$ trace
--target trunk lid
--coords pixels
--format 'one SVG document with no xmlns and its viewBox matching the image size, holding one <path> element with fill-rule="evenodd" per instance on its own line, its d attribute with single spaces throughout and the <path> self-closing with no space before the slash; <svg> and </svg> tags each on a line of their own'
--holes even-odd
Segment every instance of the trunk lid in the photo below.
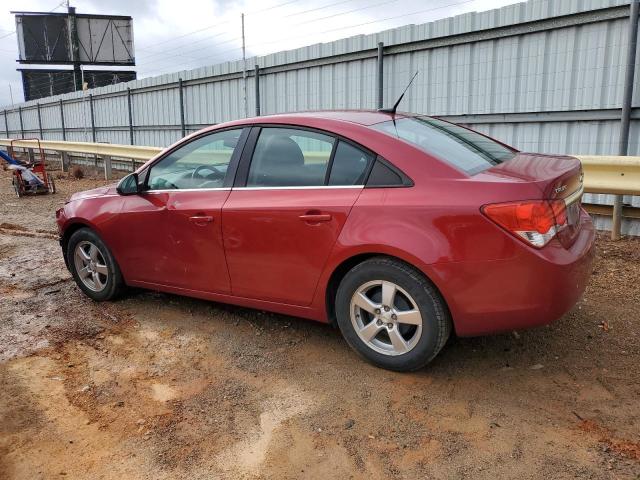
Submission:
<svg viewBox="0 0 640 480">
<path fill-rule="evenodd" d="M 477 175 L 478 179 L 494 177 L 499 177 L 504 180 L 511 179 L 515 182 L 532 184 L 536 186 L 540 192 L 540 199 L 549 200 L 555 200 L 562 199 L 566 206 L 567 224 L 557 232 L 558 239 L 565 248 L 569 248 L 573 243 L 579 232 L 581 199 L 583 191 L 583 173 L 580 161 L 574 157 L 557 155 L 548 155 L 520 152 L 512 159 L 497 165 Z"/>
</svg>

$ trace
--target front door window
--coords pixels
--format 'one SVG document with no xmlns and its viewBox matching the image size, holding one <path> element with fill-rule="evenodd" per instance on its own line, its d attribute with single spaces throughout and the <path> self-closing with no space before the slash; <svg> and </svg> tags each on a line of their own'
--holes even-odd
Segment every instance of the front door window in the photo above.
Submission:
<svg viewBox="0 0 640 480">
<path fill-rule="evenodd" d="M 229 165 L 236 145 L 240 139 L 241 129 L 235 129 L 210 134 L 196 139 L 172 152 L 151 167 L 147 182 L 148 190 L 175 190 L 219 188 L 223 187 Z"/>
</svg>

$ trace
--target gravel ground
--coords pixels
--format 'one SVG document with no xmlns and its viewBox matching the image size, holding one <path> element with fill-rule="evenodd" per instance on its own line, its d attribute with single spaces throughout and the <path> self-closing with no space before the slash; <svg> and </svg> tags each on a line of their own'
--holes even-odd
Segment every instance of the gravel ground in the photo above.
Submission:
<svg viewBox="0 0 640 480">
<path fill-rule="evenodd" d="M 115 303 L 95 304 L 80 293 L 64 266 L 55 237 L 53 211 L 69 193 L 105 183 L 95 179 L 73 180 L 59 176 L 57 195 L 18 199 L 12 195 L 9 173 L 0 171 L 0 479 L 182 479 L 239 478 L 246 479 L 349 478 L 360 479 L 467 478 L 508 479 L 551 478 L 640 479 L 640 241 L 632 238 L 613 243 L 601 234 L 594 273 L 584 299 L 566 316 L 549 327 L 484 338 L 452 340 L 429 367 L 413 374 L 397 374 L 374 368 L 360 360 L 331 327 L 304 320 L 159 293 L 135 291 Z"/>
</svg>

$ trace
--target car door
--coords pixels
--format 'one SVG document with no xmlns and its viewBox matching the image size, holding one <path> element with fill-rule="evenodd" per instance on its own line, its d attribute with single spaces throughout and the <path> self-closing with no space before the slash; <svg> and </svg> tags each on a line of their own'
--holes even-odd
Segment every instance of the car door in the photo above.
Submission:
<svg viewBox="0 0 640 480">
<path fill-rule="evenodd" d="M 223 208 L 222 221 L 225 250 L 234 295 L 305 306 L 311 303 L 320 274 L 352 207 L 361 191 L 373 159 L 371 154 L 329 134 L 305 129 L 280 126 L 254 127 L 249 138 L 234 187 Z"/>
<path fill-rule="evenodd" d="M 126 279 L 135 282 L 168 286 L 194 291 L 221 293 L 230 293 L 230 281 L 225 259 L 221 226 L 221 209 L 230 192 L 240 151 L 248 133 L 236 128 L 203 135 L 177 147 L 151 166 L 145 174 L 145 192 L 125 197 L 117 227 L 123 232 L 119 258 Z"/>
</svg>

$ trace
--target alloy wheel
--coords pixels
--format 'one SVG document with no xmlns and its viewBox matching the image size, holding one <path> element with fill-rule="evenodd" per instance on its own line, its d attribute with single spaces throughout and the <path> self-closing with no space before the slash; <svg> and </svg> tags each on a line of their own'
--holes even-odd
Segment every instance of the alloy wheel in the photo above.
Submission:
<svg viewBox="0 0 640 480">
<path fill-rule="evenodd" d="M 351 322 L 355 331 L 360 338 L 368 347 L 381 354 L 392 356 L 406 354 L 414 348 L 420 339 L 422 332 L 422 316 L 415 300 L 403 289 L 398 285 L 390 281 L 374 280 L 361 285 L 352 296 L 350 307 Z"/>
<path fill-rule="evenodd" d="M 103 255 L 95 244 L 88 241 L 80 241 L 76 247 L 74 253 L 74 258 L 75 268 L 82 283 L 89 289 L 95 292 L 99 292 L 105 289 L 109 278 L 109 271 Z"/>
</svg>

